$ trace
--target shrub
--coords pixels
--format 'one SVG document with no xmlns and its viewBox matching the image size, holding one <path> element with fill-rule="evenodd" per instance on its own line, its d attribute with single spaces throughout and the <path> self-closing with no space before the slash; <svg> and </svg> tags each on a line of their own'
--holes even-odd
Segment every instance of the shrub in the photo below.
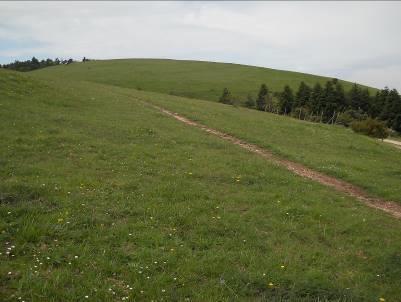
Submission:
<svg viewBox="0 0 401 302">
<path fill-rule="evenodd" d="M 344 112 L 339 114 L 336 123 L 338 124 L 346 126 L 344 127 L 349 127 L 353 122 L 365 120 L 369 117 L 368 116 L 367 114 L 360 110 L 354 110 L 350 109 L 352 110 L 347 110 Z"/>
<path fill-rule="evenodd" d="M 246 106 L 244 107 L 251 108 L 255 108 L 256 104 L 255 101 L 252 96 L 248 94 L 247 99 L 244 104 Z"/>
<path fill-rule="evenodd" d="M 361 121 L 357 121 L 352 123 L 351 126 L 354 132 L 361 133 L 362 133 L 369 136 L 378 138 L 383 139 L 389 136 L 389 132 L 384 122 L 379 121 L 375 119 L 369 118 L 368 119 Z"/>
<path fill-rule="evenodd" d="M 224 88 L 222 95 L 219 100 L 219 102 L 223 103 L 224 104 L 232 104 L 233 102 L 233 101 L 230 91 L 226 88 Z"/>
</svg>

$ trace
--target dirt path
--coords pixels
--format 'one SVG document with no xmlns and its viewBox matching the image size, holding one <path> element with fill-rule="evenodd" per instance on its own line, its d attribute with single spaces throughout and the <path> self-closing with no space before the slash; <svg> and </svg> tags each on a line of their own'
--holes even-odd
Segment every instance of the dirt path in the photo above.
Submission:
<svg viewBox="0 0 401 302">
<path fill-rule="evenodd" d="M 396 147 L 401 149 L 401 141 L 399 141 L 388 139 L 384 139 L 383 141 L 387 143 L 391 144 Z"/>
<path fill-rule="evenodd" d="M 233 136 L 217 130 L 210 128 L 186 118 L 176 113 L 174 113 L 158 106 L 152 105 L 153 107 L 183 123 L 203 130 L 208 133 L 230 142 L 267 159 L 274 163 L 284 167 L 290 171 L 300 176 L 313 180 L 322 184 L 333 188 L 342 193 L 344 193 L 357 199 L 370 207 L 384 211 L 397 218 L 401 219 L 401 205 L 395 202 L 383 200 L 378 198 L 371 197 L 360 188 L 352 184 L 324 174 L 306 167 L 301 164 L 284 159 L 272 154 L 269 150 L 261 148 L 253 144 L 248 143 Z"/>
</svg>

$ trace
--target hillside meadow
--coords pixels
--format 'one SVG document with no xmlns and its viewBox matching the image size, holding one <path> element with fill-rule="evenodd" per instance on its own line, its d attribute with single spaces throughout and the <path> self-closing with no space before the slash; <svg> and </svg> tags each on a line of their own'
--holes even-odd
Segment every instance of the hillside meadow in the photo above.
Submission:
<svg viewBox="0 0 401 302">
<path fill-rule="evenodd" d="M 363 188 L 373 196 L 381 197 L 390 200 L 401 202 L 401 157 L 400 150 L 379 140 L 355 133 L 350 129 L 344 127 L 303 121 L 274 114 L 216 103 L 171 96 L 127 89 L 123 90 L 119 89 L 124 95 L 129 96 L 164 107 L 205 125 L 233 135 L 246 141 L 266 148 L 279 156 L 304 164 L 309 167 L 350 182 Z"/>
<path fill-rule="evenodd" d="M 217 101 L 222 94 L 224 88 L 228 88 L 234 96 L 242 102 L 246 100 L 248 95 L 256 97 L 261 84 L 265 83 L 272 92 L 281 92 L 285 85 L 289 85 L 295 92 L 302 80 L 311 87 L 318 82 L 324 85 L 330 78 L 310 74 L 259 67 L 236 64 L 193 61 L 158 59 L 120 59 L 116 60 L 91 61 L 83 63 L 78 63 L 41 69 L 33 72 L 36 76 L 51 79 L 55 77 L 61 77 L 65 79 L 82 80 L 142 90 L 206 100 Z M 352 86 L 351 82 L 341 81 L 345 90 L 349 90 Z M 369 88 L 372 95 L 377 89 Z"/>
<path fill-rule="evenodd" d="M 280 117 L 226 106 L 97 84 L 62 79 L 42 80 L 30 76 L 0 70 L 0 130 L 2 141 L 0 148 L 0 240 L 1 244 L 0 301 L 51 301 L 230 301 L 234 300 L 265 301 L 380 301 L 396 301 L 400 295 L 399 279 L 401 263 L 401 222 L 318 184 L 301 178 L 235 146 L 177 122 L 148 105 L 149 100 L 271 148 L 277 142 L 276 153 L 288 148 L 288 156 L 298 153 L 295 142 L 297 135 L 304 135 L 310 153 L 313 139 L 317 140 L 333 131 L 334 140 L 349 135 L 356 145 L 361 143 L 362 147 L 349 148 L 336 144 L 338 158 L 347 162 L 353 156 L 397 159 L 392 149 L 341 129 L 302 123 Z M 378 192 L 395 196 L 396 188 Z M 333 144 L 329 137 L 322 146 Z M 242 124 L 245 132 L 237 130 Z"/>
</svg>

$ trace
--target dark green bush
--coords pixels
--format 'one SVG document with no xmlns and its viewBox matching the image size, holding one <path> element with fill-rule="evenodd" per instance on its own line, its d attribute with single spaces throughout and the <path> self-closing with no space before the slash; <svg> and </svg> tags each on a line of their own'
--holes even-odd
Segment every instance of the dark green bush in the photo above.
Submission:
<svg viewBox="0 0 401 302">
<path fill-rule="evenodd" d="M 361 121 L 357 121 L 352 123 L 351 126 L 354 132 L 361 133 L 369 136 L 378 138 L 383 139 L 389 136 L 389 132 L 384 122 L 379 121 L 375 119 L 369 118 L 368 119 Z"/>
<path fill-rule="evenodd" d="M 342 125 L 346 126 L 344 127 L 349 127 L 353 122 L 366 120 L 368 117 L 368 115 L 361 110 L 354 110 L 350 109 L 352 110 L 347 110 L 344 112 L 338 115 L 336 123 Z"/>
</svg>

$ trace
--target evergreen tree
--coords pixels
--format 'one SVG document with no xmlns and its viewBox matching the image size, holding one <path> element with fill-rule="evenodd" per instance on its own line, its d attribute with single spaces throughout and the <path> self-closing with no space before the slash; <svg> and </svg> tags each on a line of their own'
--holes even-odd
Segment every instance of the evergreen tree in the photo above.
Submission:
<svg viewBox="0 0 401 302">
<path fill-rule="evenodd" d="M 336 110 L 337 112 L 341 112 L 345 110 L 347 106 L 347 103 L 344 90 L 341 83 L 339 81 L 335 81 L 335 104 Z"/>
<path fill-rule="evenodd" d="M 355 83 L 354 83 L 350 90 L 348 94 L 349 102 L 351 109 L 356 110 L 360 109 L 362 105 L 361 90 L 359 86 Z"/>
<path fill-rule="evenodd" d="M 361 102 L 360 107 L 362 111 L 366 113 L 369 112 L 370 109 L 371 99 L 369 91 L 366 87 L 365 89 L 361 90 Z"/>
<path fill-rule="evenodd" d="M 260 88 L 256 102 L 257 111 L 258 110 L 265 111 L 266 109 L 268 94 L 268 89 L 266 85 L 264 84 L 262 84 Z"/>
<path fill-rule="evenodd" d="M 284 88 L 283 92 L 280 95 L 280 102 L 279 104 L 280 108 L 280 112 L 283 114 L 288 114 L 291 112 L 294 101 L 294 96 L 291 88 L 289 87 L 291 86 L 286 85 Z"/>
<path fill-rule="evenodd" d="M 388 126 L 392 126 L 396 116 L 401 113 L 401 101 L 400 96 L 397 91 L 396 89 L 391 89 L 393 90 L 390 90 L 385 98 L 384 103 L 383 109 L 380 115 L 380 119 L 386 121 Z"/>
<path fill-rule="evenodd" d="M 348 93 L 348 104 L 351 109 L 356 111 L 360 110 L 364 112 L 369 112 L 370 108 L 369 108 L 371 103 L 370 101 L 370 97 L 368 89 L 362 89 L 355 83 L 351 88 L 349 92 Z"/>
<path fill-rule="evenodd" d="M 245 106 L 248 108 L 255 108 L 255 101 L 251 95 L 249 94 L 248 93 L 247 100 L 245 102 Z"/>
<path fill-rule="evenodd" d="M 398 114 L 394 119 L 392 126 L 393 129 L 398 132 L 401 133 L 401 114 Z"/>
<path fill-rule="evenodd" d="M 223 91 L 222 95 L 219 100 L 219 102 L 223 103 L 224 104 L 232 104 L 232 97 L 230 91 L 226 88 L 224 88 Z"/>
<path fill-rule="evenodd" d="M 39 60 L 34 57 L 32 57 L 30 67 L 29 66 L 30 70 L 32 70 L 40 68 L 40 64 Z"/>
<path fill-rule="evenodd" d="M 323 92 L 323 102 L 321 103 L 321 107 L 323 114 L 323 121 L 328 121 L 332 116 L 336 108 L 336 99 L 334 86 L 332 81 L 327 81 Z"/>
<path fill-rule="evenodd" d="M 375 97 L 373 101 L 371 102 L 369 114 L 371 116 L 374 118 L 378 117 L 378 118 L 382 119 L 381 116 L 382 115 L 384 106 L 385 106 L 386 100 L 389 94 L 389 90 L 387 86 L 385 88 L 377 92 Z"/>
<path fill-rule="evenodd" d="M 321 87 L 320 83 L 316 83 L 311 93 L 309 102 L 309 106 L 312 112 L 312 113 L 316 113 L 316 115 L 319 115 L 323 108 L 323 98 L 324 94 L 322 86 Z"/>
<path fill-rule="evenodd" d="M 311 94 L 311 88 L 302 81 L 298 89 L 294 102 L 294 108 L 302 107 L 306 107 L 307 103 L 308 104 Z"/>
</svg>

